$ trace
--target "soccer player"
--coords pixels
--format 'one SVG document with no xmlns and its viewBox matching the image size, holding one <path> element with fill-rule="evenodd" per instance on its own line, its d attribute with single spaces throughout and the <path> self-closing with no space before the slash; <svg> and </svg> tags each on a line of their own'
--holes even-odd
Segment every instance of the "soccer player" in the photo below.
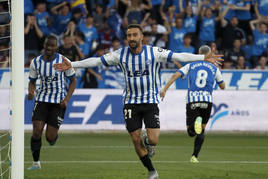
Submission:
<svg viewBox="0 0 268 179">
<path fill-rule="evenodd" d="M 101 65 L 109 66 L 114 65 L 119 65 L 124 74 L 126 84 L 123 98 L 124 106 L 123 111 L 127 129 L 130 135 L 135 148 L 136 152 L 144 166 L 148 169 L 148 179 L 153 179 L 158 178 L 158 174 L 153 165 L 150 158 L 154 153 L 154 149 L 158 142 L 160 130 L 159 113 L 158 104 L 160 100 L 160 89 L 161 85 L 160 80 L 160 62 L 173 61 L 181 61 L 185 62 L 187 61 L 206 60 L 217 63 L 219 59 L 220 55 L 213 55 L 212 53 L 206 56 L 204 55 L 196 55 L 185 53 L 174 53 L 169 50 L 165 50 L 157 47 L 147 46 L 142 45 L 143 36 L 142 29 L 139 24 L 130 24 L 127 29 L 127 39 L 129 46 L 117 50 L 97 58 L 90 58 L 77 62 L 69 62 L 65 60 L 63 63 L 55 64 L 54 67 L 60 71 L 67 70 L 72 67 L 84 67 L 84 68 Z M 141 132 L 143 121 L 144 123 L 148 137 L 144 137 L 144 146 L 142 141 Z"/>
<path fill-rule="evenodd" d="M 199 162 L 197 158 L 203 144 L 205 135 L 205 128 L 208 121 L 210 117 L 212 105 L 212 98 L 213 86 L 215 79 L 221 89 L 225 89 L 225 83 L 223 80 L 220 70 L 216 66 L 211 63 L 203 61 L 199 61 L 197 62 L 189 63 L 177 71 L 170 79 L 165 86 L 161 92 L 161 97 L 163 101 L 167 90 L 174 81 L 178 78 L 182 78 L 188 75 L 189 79 L 189 83 L 187 99 L 186 112 L 186 122 L 188 135 L 191 137 L 195 136 L 194 149 L 190 162 L 195 163 Z M 210 47 L 206 45 L 202 45 L 199 50 L 199 54 L 209 54 L 211 51 Z"/>
<path fill-rule="evenodd" d="M 58 72 L 53 68 L 53 64 L 63 62 L 63 59 L 70 61 L 56 51 L 58 46 L 56 37 L 52 36 L 48 36 L 44 43 L 44 53 L 37 57 L 32 60 L 30 67 L 29 78 L 28 95 L 28 99 L 31 100 L 35 97 L 35 103 L 33 111 L 32 119 L 33 127 L 33 131 L 31 139 L 31 149 L 34 162 L 32 166 L 27 169 L 32 170 L 41 169 L 40 161 L 39 160 L 41 145 L 42 145 L 41 140 L 42 134 L 45 124 L 47 124 L 46 129 L 46 139 L 50 145 L 54 145 L 58 137 L 58 131 L 64 117 L 66 107 L 69 100 L 74 91 L 76 84 L 75 70 L 71 68 L 64 72 Z M 70 80 L 70 84 L 67 92 L 65 83 L 66 77 Z M 36 80 L 40 77 L 40 86 L 36 91 Z"/>
</svg>

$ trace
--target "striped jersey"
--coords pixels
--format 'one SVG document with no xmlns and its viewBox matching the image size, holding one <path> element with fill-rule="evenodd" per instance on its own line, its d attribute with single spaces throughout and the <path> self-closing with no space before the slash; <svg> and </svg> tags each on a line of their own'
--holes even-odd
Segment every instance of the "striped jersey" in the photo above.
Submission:
<svg viewBox="0 0 268 179">
<path fill-rule="evenodd" d="M 165 62 L 171 60 L 172 54 L 171 50 L 167 50 L 157 47 L 147 46 L 143 46 L 142 51 L 138 54 L 132 54 L 129 47 L 125 47 L 104 55 L 101 58 L 102 63 L 106 66 L 117 65 L 122 69 L 126 83 L 124 92 L 123 97 L 124 104 L 131 104 L 154 103 L 159 103 L 160 99 L 160 90 L 161 86 L 160 71 L 160 62 Z"/>
<path fill-rule="evenodd" d="M 191 63 L 190 63 L 179 69 L 178 72 L 182 74 L 182 77 L 188 75 L 189 80 L 187 98 L 187 103 L 194 102 L 212 102 L 212 95 L 214 83 L 215 81 L 219 84 L 223 82 L 223 78 L 220 71 L 216 66 L 211 63 L 204 61 L 199 61 Z"/>
<path fill-rule="evenodd" d="M 74 77 L 75 76 L 75 72 L 73 68 L 71 68 L 67 71 L 63 72 L 58 71 L 53 68 L 53 64 L 63 62 L 63 57 L 61 54 L 57 53 L 56 54 L 55 58 L 51 61 L 47 61 L 43 59 L 43 55 L 41 55 L 37 57 L 31 62 L 29 76 L 29 80 L 34 81 L 40 78 L 40 86 L 36 91 L 35 96 L 36 101 L 54 103 L 59 103 L 64 99 L 67 94 L 66 81 L 66 77 L 70 79 Z M 64 58 L 68 60 L 65 56 Z"/>
</svg>

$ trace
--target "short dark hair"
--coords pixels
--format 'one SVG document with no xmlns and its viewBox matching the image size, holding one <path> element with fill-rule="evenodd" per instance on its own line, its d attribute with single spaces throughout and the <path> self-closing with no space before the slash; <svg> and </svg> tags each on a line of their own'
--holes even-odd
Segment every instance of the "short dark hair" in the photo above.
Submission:
<svg viewBox="0 0 268 179">
<path fill-rule="evenodd" d="M 50 35 L 46 37 L 46 40 L 53 40 L 57 41 L 57 37 L 53 35 Z"/>
<path fill-rule="evenodd" d="M 128 29 L 137 28 L 143 33 L 142 27 L 138 24 L 130 24 L 129 26 L 128 24 L 127 31 Z"/>
</svg>

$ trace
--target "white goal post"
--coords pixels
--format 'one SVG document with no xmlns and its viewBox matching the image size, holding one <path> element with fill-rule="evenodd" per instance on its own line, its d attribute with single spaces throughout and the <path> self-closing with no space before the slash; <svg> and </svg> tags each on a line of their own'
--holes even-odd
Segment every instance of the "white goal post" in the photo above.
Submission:
<svg viewBox="0 0 268 179">
<path fill-rule="evenodd" d="M 12 64 L 11 68 L 12 74 L 12 84 L 11 88 L 12 92 L 12 97 L 11 104 L 12 102 L 11 123 L 11 133 L 12 137 L 11 150 L 11 179 L 24 179 L 24 0 L 11 0 L 11 35 L 12 57 Z"/>
</svg>

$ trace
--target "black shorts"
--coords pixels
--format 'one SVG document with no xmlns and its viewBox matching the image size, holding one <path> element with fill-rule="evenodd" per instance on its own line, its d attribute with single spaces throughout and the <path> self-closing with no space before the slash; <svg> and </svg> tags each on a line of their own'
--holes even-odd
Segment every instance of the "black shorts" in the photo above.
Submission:
<svg viewBox="0 0 268 179">
<path fill-rule="evenodd" d="M 142 128 L 143 120 L 146 128 L 160 128 L 159 113 L 159 109 L 157 104 L 125 104 L 123 110 L 126 127 L 129 133 Z"/>
<path fill-rule="evenodd" d="M 66 108 L 62 108 L 60 105 L 60 104 L 51 103 L 43 102 L 36 101 L 34 106 L 32 118 L 33 122 L 35 120 L 39 120 L 43 121 L 49 125 L 59 129 L 60 126 L 64 118 L 64 116 Z"/>
<path fill-rule="evenodd" d="M 194 102 L 192 103 L 188 103 L 186 106 L 186 125 L 188 126 L 192 125 L 195 121 L 195 119 L 199 116 L 203 117 L 202 118 L 202 124 L 207 124 L 207 123 L 209 120 L 211 112 L 212 107 L 212 103 L 206 102 Z"/>
</svg>

